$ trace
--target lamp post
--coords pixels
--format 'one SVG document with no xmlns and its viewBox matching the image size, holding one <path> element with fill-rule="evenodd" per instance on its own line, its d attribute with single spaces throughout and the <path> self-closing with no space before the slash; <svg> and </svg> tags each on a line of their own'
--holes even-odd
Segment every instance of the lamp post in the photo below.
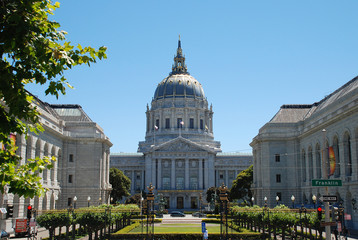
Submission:
<svg viewBox="0 0 358 240">
<path fill-rule="evenodd" d="M 221 216 L 221 229 L 220 227 L 221 233 L 221 239 L 228 239 L 228 218 L 227 220 L 228 214 L 228 198 L 227 193 L 228 189 L 223 182 L 222 184 L 219 188 L 220 192 L 219 198 L 220 196 L 221 208 L 220 214 Z M 222 224 L 225 224 L 225 231 L 224 229 L 223 230 Z M 224 234 L 224 230 L 225 232 Z"/>
<path fill-rule="evenodd" d="M 278 206 L 278 201 L 280 200 L 278 195 L 277 197 L 276 195 L 276 206 Z"/>
<path fill-rule="evenodd" d="M 292 205 L 293 210 L 295 208 L 294 201 L 295 203 L 295 198 L 293 194 L 291 197 Z"/>
<path fill-rule="evenodd" d="M 314 194 L 312 197 L 312 198 L 314 205 L 314 210 L 316 207 L 316 202 L 317 198 Z"/>
<path fill-rule="evenodd" d="M 57 206 L 58 196 L 56 194 L 54 198 L 55 202 L 55 207 L 54 207 L 56 210 Z"/>
<path fill-rule="evenodd" d="M 255 201 L 254 197 L 251 198 L 252 206 L 254 205 L 254 199 Z"/>
<path fill-rule="evenodd" d="M 87 201 L 88 203 L 88 207 L 90 207 L 90 202 L 91 198 L 92 197 L 88 196 Z"/>
<path fill-rule="evenodd" d="M 98 200 L 98 205 L 100 205 L 102 201 L 102 198 L 100 196 Z"/>
<path fill-rule="evenodd" d="M 154 195 L 153 191 L 155 187 L 154 187 L 151 182 L 150 185 L 146 188 L 148 189 L 147 200 L 147 239 L 149 239 L 153 237 L 152 234 L 154 234 L 154 212 L 153 214 L 154 206 Z"/>
<path fill-rule="evenodd" d="M 73 199 L 74 203 L 74 209 L 76 209 L 76 207 L 77 197 L 75 195 Z"/>
</svg>

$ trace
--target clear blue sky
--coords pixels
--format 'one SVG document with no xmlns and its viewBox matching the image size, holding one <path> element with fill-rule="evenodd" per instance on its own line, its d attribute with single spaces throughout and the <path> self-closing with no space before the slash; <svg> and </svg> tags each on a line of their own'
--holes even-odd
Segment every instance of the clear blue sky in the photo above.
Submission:
<svg viewBox="0 0 358 240">
<path fill-rule="evenodd" d="M 54 19 L 61 24 L 61 29 L 68 32 L 67 38 L 74 44 L 88 45 L 97 48 L 103 45 L 108 47 L 108 59 L 88 67 L 80 67 L 66 72 L 66 77 L 75 88 L 57 100 L 53 97 L 45 97 L 41 88 L 29 87 L 28 89 L 44 101 L 51 103 L 80 104 L 89 116 L 102 127 L 113 144 L 110 152 L 137 152 L 138 141 L 143 141 L 145 134 L 145 114 L 147 102 L 150 105 L 156 86 L 170 72 L 177 46 L 178 37 L 180 33 L 188 70 L 202 85 L 209 104 L 213 103 L 214 119 L 214 135 L 216 140 L 221 141 L 223 152 L 252 152 L 249 144 L 257 134 L 260 127 L 270 120 L 283 104 L 310 104 L 318 101 L 356 76 L 358 72 L 358 0 L 335 1 L 328 0 L 272 1 L 203 1 L 199 0 L 183 1 L 154 0 L 132 1 L 108 0 L 101 1 L 75 0 L 60 1 L 61 7 L 55 11 Z"/>
</svg>

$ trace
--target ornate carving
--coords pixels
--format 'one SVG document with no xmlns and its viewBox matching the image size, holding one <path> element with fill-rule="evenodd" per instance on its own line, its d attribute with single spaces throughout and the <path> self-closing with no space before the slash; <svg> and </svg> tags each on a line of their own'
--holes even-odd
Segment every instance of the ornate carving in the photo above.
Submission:
<svg viewBox="0 0 358 240">
<path fill-rule="evenodd" d="M 187 143 L 181 142 L 177 143 L 176 143 L 164 148 L 159 150 L 159 151 L 174 152 L 185 152 L 198 151 L 202 151 L 202 150 L 191 145 Z"/>
</svg>

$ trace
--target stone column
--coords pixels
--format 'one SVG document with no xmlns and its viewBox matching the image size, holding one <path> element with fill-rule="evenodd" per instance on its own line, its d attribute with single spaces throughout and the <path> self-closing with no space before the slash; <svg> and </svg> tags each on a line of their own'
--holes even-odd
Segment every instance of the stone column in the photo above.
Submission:
<svg viewBox="0 0 358 240">
<path fill-rule="evenodd" d="M 131 170 L 131 191 L 133 195 L 135 192 L 135 179 L 136 181 L 135 177 L 135 173 L 134 175 L 135 171 L 133 170 Z"/>
<path fill-rule="evenodd" d="M 150 155 L 145 155 L 145 177 L 144 190 L 145 188 L 145 187 L 149 185 L 152 181 L 152 160 Z"/>
<path fill-rule="evenodd" d="M 229 185 L 228 182 L 229 184 L 228 177 L 228 170 L 225 170 L 225 185 L 228 186 Z"/>
<path fill-rule="evenodd" d="M 189 160 L 187 156 L 185 159 L 185 172 L 184 170 L 185 174 L 185 189 L 189 189 Z"/>
<path fill-rule="evenodd" d="M 204 188 L 206 189 L 210 187 L 214 186 L 215 183 L 214 178 L 208 176 L 214 176 L 215 171 L 214 162 L 214 157 L 216 157 L 212 154 L 209 154 L 207 161 L 207 163 L 205 167 L 206 172 L 205 173 L 205 184 Z"/>
<path fill-rule="evenodd" d="M 156 187 L 156 183 L 157 185 L 156 180 L 157 179 L 156 172 L 156 159 L 152 159 L 152 185 Z"/>
<path fill-rule="evenodd" d="M 352 137 L 351 140 L 351 146 L 352 164 L 352 181 L 357 181 L 358 173 L 357 174 L 358 165 L 357 167 L 358 162 L 355 160 L 358 158 L 357 154 L 357 150 L 358 148 L 356 138 Z"/>
<path fill-rule="evenodd" d="M 199 169 L 198 167 L 199 171 L 198 177 L 199 179 L 198 178 L 199 182 L 198 180 L 199 185 L 199 189 L 202 190 L 203 188 L 203 170 L 202 165 L 203 167 L 202 159 L 198 159 Z"/>
<path fill-rule="evenodd" d="M 171 189 L 175 189 L 175 159 L 171 159 Z"/>
<path fill-rule="evenodd" d="M 157 180 L 158 178 L 157 182 L 158 180 L 157 184 L 156 189 L 161 189 L 162 178 L 161 174 L 162 176 L 162 167 L 161 169 L 162 165 L 162 160 L 160 157 L 158 160 L 158 176 Z"/>
</svg>

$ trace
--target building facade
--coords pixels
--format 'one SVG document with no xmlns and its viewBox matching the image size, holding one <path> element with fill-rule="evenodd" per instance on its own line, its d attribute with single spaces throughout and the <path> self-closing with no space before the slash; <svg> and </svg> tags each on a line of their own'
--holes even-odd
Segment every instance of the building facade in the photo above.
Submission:
<svg viewBox="0 0 358 240">
<path fill-rule="evenodd" d="M 201 84 L 193 77 L 188 72 L 181 46 L 181 42 L 179 38 L 177 51 L 171 73 L 159 83 L 155 91 L 150 108 L 147 104 L 146 119 L 146 130 L 145 141 L 139 142 L 138 153 L 127 153 L 111 154 L 111 167 L 115 167 L 123 171 L 132 181 L 131 194 L 145 190 L 150 183 L 154 185 L 157 193 L 161 193 L 167 201 L 167 209 L 198 209 L 200 198 L 205 199 L 206 190 L 211 187 L 219 186 L 223 183 L 230 187 L 239 172 L 249 167 L 252 163 L 252 154 L 222 154 L 220 142 L 214 140 L 213 127 L 213 108 L 209 106 Z"/>
<path fill-rule="evenodd" d="M 338 202 L 333 204 L 343 204 L 346 213 L 350 215 L 352 220 L 347 220 L 346 224 L 350 227 L 358 228 L 358 161 L 357 157 L 358 151 L 358 76 L 320 101 L 312 104 L 304 105 L 283 105 L 274 117 L 260 129 L 258 134 L 250 144 L 253 148 L 254 170 L 254 180 L 253 187 L 255 202 L 262 205 L 264 197 L 268 198 L 269 205 L 273 207 L 276 203 L 276 195 L 280 198 L 279 202 L 289 206 L 305 204 L 311 205 L 320 204 L 319 197 L 326 195 L 325 187 L 312 186 L 312 180 L 321 179 L 327 174 L 329 179 L 342 181 L 342 186 L 329 187 L 329 195 L 338 196 Z M 313 202 L 313 196 L 317 197 L 317 202 Z M 290 199 L 293 195 L 295 198 L 294 202 Z"/>
<path fill-rule="evenodd" d="M 8 205 L 13 206 L 13 218 L 6 219 L 4 214 L 2 214 L 1 225 L 1 229 L 11 232 L 17 218 L 26 218 L 27 206 L 32 205 L 37 211 L 66 208 L 75 204 L 74 197 L 76 196 L 77 200 L 76 203 L 77 207 L 84 207 L 89 204 L 88 197 L 91 197 L 90 204 L 96 204 L 108 202 L 111 186 L 109 183 L 109 160 L 111 143 L 104 133 L 102 128 L 90 119 L 79 105 L 54 105 L 43 102 L 34 96 L 34 103 L 40 113 L 39 121 L 45 130 L 37 135 L 31 132 L 25 139 L 24 135 L 14 135 L 16 139 L 17 154 L 22 157 L 22 165 L 28 159 L 48 157 L 55 157 L 54 167 L 49 170 L 45 170 L 40 174 L 42 185 L 49 190 L 43 195 L 30 199 L 11 194 L 5 194 L 0 196 L 0 200 L 4 205 L 4 209 Z"/>
</svg>

